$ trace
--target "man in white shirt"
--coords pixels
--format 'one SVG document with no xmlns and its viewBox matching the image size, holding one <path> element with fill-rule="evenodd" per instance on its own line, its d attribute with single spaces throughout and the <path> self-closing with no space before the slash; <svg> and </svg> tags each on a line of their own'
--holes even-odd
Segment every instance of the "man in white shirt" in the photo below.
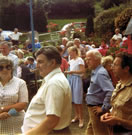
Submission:
<svg viewBox="0 0 132 135">
<path fill-rule="evenodd" d="M 19 43 L 19 39 L 21 35 L 22 37 L 23 33 L 19 32 L 18 33 L 18 28 L 16 28 L 15 27 L 14 32 L 12 32 L 9 36 L 9 37 L 11 40 L 13 44 L 14 45 L 18 45 Z"/>
<path fill-rule="evenodd" d="M 120 34 L 120 30 L 121 29 L 117 28 L 115 29 L 115 33 L 112 38 L 113 39 L 117 40 L 118 38 L 122 39 L 122 34 Z"/>
<path fill-rule="evenodd" d="M 22 128 L 22 132 L 26 135 L 46 135 L 52 130 L 60 130 L 65 128 L 69 126 L 71 119 L 71 90 L 68 81 L 64 75 L 61 71 L 60 67 L 61 61 L 61 57 L 59 53 L 55 47 L 51 46 L 46 46 L 37 51 L 36 55 L 37 67 L 40 73 L 40 74 L 43 78 L 42 84 L 37 93 L 33 98 L 26 112 Z"/>
</svg>

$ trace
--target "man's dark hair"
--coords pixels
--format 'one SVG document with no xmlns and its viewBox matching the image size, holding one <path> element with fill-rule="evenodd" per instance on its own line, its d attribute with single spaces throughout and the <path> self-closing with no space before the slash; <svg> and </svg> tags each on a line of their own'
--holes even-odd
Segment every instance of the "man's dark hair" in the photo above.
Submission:
<svg viewBox="0 0 132 135">
<path fill-rule="evenodd" d="M 57 50 L 61 53 L 63 50 L 60 46 L 55 47 L 57 48 Z"/>
<path fill-rule="evenodd" d="M 127 65 L 129 67 L 129 71 L 131 75 L 132 73 L 132 54 L 124 53 L 123 52 L 116 55 L 116 57 L 118 57 L 122 59 L 121 63 L 121 67 L 124 69 Z"/>
<path fill-rule="evenodd" d="M 52 46 L 46 46 L 42 48 L 41 48 L 36 52 L 35 56 L 37 57 L 38 55 L 42 54 L 47 57 L 48 61 L 49 60 L 55 59 L 55 60 L 57 64 L 61 64 L 61 56 L 59 52 L 56 47 Z"/>
</svg>

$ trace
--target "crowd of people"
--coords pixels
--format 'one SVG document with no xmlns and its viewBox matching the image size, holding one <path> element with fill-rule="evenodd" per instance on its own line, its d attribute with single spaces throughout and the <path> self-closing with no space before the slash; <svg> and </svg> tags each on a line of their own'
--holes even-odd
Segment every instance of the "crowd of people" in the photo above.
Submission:
<svg viewBox="0 0 132 135">
<path fill-rule="evenodd" d="M 25 135 L 47 135 L 53 130 L 61 130 L 68 127 L 73 123 L 78 122 L 78 128 L 84 128 L 84 120 L 83 103 L 87 106 L 89 119 L 85 135 L 126 135 L 124 134 L 131 135 L 132 133 L 132 60 L 132 55 L 127 52 L 128 51 L 117 53 L 114 58 L 112 55 L 107 56 L 107 52 L 111 46 L 117 47 L 119 48 L 127 44 L 127 37 L 123 37 L 118 28 L 114 30 L 116 34 L 112 36 L 109 43 L 102 39 L 101 44 L 98 48 L 94 45 L 92 41 L 87 42 L 77 38 L 70 40 L 66 37 L 62 37 L 62 44 L 58 44 L 57 46 L 42 46 L 36 38 L 35 40 L 36 46 L 35 52 L 32 52 L 32 46 L 27 40 L 23 48 L 19 48 L 19 38 L 23 33 L 18 32 L 18 28 L 15 28 L 13 33 L 10 35 L 8 41 L 2 37 L 2 29 L 0 29 L 0 103 L 0 134 L 19 134 L 21 133 Z M 29 80 L 28 75 L 38 72 L 42 82 L 40 87 L 31 101 L 28 99 L 29 95 L 28 84 Z M 71 119 L 72 105 L 74 110 L 75 114 Z M 29 53 L 30 51 L 30 56 L 25 56 Z M 15 36 L 17 33 L 17 39 Z"/>
</svg>

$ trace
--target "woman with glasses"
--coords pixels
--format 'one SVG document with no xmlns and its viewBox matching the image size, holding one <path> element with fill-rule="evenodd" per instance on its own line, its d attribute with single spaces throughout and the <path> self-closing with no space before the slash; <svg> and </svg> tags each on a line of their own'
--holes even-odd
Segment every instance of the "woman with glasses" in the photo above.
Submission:
<svg viewBox="0 0 132 135">
<path fill-rule="evenodd" d="M 21 133 L 21 128 L 24 116 L 24 110 L 26 107 L 28 100 L 28 93 L 26 83 L 21 79 L 17 78 L 13 76 L 13 63 L 10 59 L 5 56 L 1 56 L 0 59 L 0 134 L 8 134 L 12 135 Z"/>
</svg>

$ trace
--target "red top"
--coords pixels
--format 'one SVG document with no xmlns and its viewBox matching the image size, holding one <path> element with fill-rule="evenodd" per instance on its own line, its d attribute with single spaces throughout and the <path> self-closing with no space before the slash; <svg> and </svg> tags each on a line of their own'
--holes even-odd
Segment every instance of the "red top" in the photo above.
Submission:
<svg viewBox="0 0 132 135">
<path fill-rule="evenodd" d="M 62 58 L 62 62 L 60 67 L 62 71 L 63 72 L 67 70 L 68 70 L 68 63 L 66 59 Z"/>
</svg>

